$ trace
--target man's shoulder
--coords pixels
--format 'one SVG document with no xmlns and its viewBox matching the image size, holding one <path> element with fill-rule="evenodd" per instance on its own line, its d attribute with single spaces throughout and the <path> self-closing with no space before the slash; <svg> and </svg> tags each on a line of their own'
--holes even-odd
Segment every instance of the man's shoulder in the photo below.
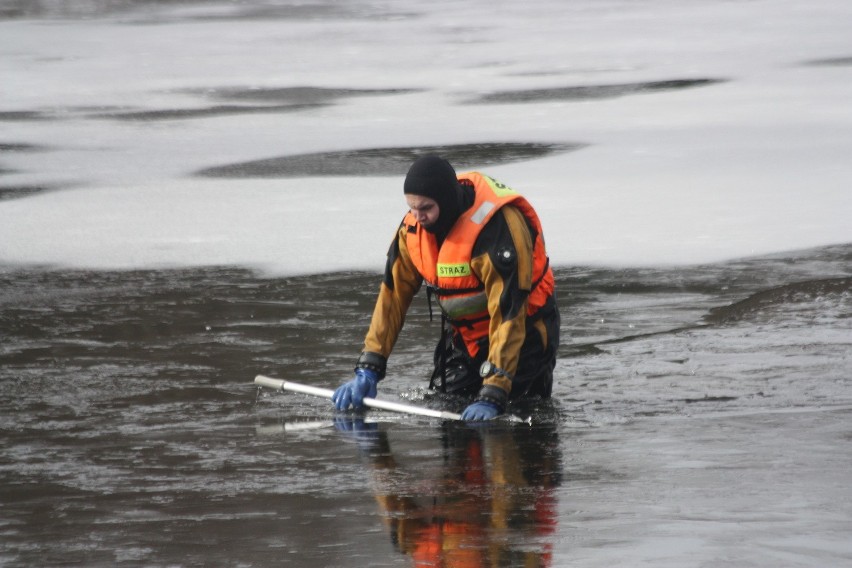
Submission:
<svg viewBox="0 0 852 568">
<path fill-rule="evenodd" d="M 511 224 L 518 223 L 526 225 L 526 218 L 520 208 L 510 202 L 501 207 L 492 217 L 487 224 L 490 224 L 494 222 Z"/>
<path fill-rule="evenodd" d="M 498 245 L 512 241 L 512 233 L 515 231 L 529 231 L 529 226 L 526 219 L 521 211 L 517 207 L 510 205 L 504 205 L 485 223 L 476 240 L 474 250 L 479 253 Z"/>
</svg>

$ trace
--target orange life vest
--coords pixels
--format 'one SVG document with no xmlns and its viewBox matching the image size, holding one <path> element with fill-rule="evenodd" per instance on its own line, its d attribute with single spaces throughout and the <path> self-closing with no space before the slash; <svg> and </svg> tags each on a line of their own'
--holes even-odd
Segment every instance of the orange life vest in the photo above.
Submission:
<svg viewBox="0 0 852 568">
<path fill-rule="evenodd" d="M 435 236 L 421 227 L 409 211 L 403 222 L 408 227 L 406 244 L 413 263 L 431 291 L 435 294 L 442 311 L 463 339 L 471 357 L 476 357 L 479 347 L 478 341 L 488 335 L 490 318 L 483 284 L 473 272 L 470 265 L 474 244 L 485 225 L 503 206 L 511 204 L 523 214 L 534 231 L 532 283 L 527 312 L 528 317 L 534 315 L 554 292 L 554 279 L 545 250 L 541 223 L 535 211 L 525 198 L 510 188 L 491 178 L 476 171 L 459 175 L 459 180 L 472 183 L 475 194 L 474 203 L 459 218 L 450 230 L 439 251 Z"/>
</svg>

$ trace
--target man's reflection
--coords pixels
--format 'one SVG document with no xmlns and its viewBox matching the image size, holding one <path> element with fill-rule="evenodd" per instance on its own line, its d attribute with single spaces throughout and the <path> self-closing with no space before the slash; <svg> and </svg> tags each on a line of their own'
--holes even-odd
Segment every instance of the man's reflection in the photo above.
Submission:
<svg viewBox="0 0 852 568">
<path fill-rule="evenodd" d="M 356 439 L 373 473 L 375 494 L 395 548 L 412 557 L 415 566 L 444 566 L 457 568 L 510 566 L 537 567 L 551 565 L 552 538 L 557 524 L 556 488 L 560 482 L 561 463 L 556 432 L 554 427 L 520 427 L 503 424 L 473 427 L 457 423 L 445 423 L 442 428 L 441 447 L 444 466 L 429 478 L 428 472 L 400 471 L 391 449 L 386 432 L 360 418 L 340 417 L 335 421 L 339 430 L 350 432 Z"/>
</svg>

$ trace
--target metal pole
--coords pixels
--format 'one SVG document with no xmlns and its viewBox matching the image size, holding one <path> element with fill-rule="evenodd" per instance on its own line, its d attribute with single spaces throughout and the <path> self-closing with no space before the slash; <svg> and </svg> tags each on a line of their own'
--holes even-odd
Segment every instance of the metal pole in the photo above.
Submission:
<svg viewBox="0 0 852 568">
<path fill-rule="evenodd" d="M 448 420 L 461 420 L 461 415 L 449 412 L 371 398 L 364 398 L 363 404 L 368 407 L 402 413 L 419 415 Z M 255 379 L 255 384 L 279 391 L 283 390 L 316 396 L 329 399 L 333 396 L 334 391 L 326 389 L 258 375 Z"/>
</svg>

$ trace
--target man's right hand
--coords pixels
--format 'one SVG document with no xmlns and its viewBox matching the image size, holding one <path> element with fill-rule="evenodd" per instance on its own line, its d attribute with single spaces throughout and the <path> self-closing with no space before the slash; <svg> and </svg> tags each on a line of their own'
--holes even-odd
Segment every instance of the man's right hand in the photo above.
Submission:
<svg viewBox="0 0 852 568">
<path fill-rule="evenodd" d="M 359 368 L 355 370 L 355 378 L 340 386 L 333 394 L 332 400 L 338 410 L 345 410 L 351 407 L 357 409 L 363 406 L 363 399 L 366 397 L 375 398 L 377 391 L 377 384 L 379 379 L 377 373 L 369 369 L 363 368 Z"/>
</svg>

